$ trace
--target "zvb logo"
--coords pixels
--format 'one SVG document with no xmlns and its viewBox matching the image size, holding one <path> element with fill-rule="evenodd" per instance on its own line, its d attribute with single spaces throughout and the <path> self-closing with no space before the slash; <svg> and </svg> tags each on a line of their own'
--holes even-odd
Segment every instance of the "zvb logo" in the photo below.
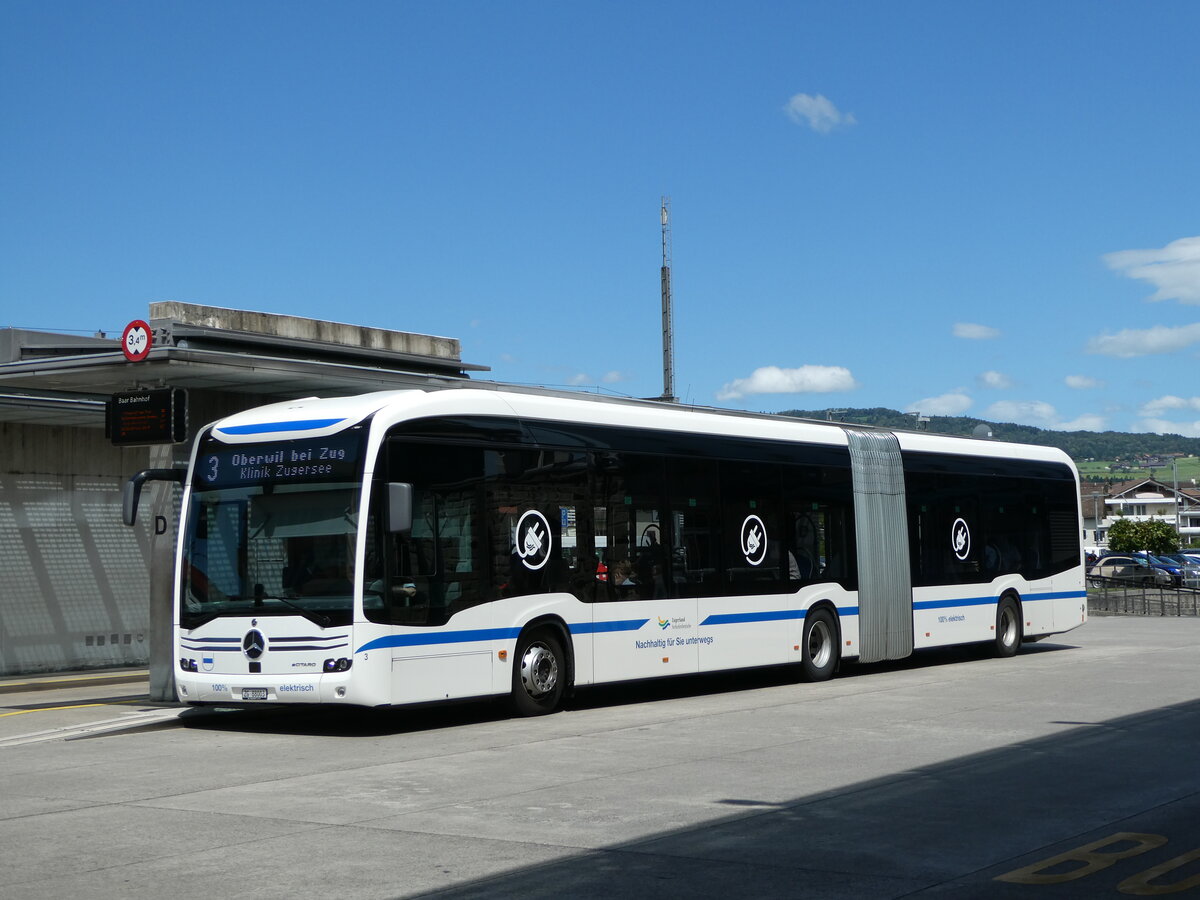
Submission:
<svg viewBox="0 0 1200 900">
<path fill-rule="evenodd" d="M 516 551 L 523 564 L 531 570 L 538 570 L 545 565 L 549 558 L 551 550 L 550 526 L 547 520 L 537 509 L 524 512 L 518 521 L 515 537 Z"/>
<path fill-rule="evenodd" d="M 247 658 L 254 660 L 260 658 L 265 650 L 266 641 L 262 633 L 255 629 L 247 632 L 242 642 L 242 649 Z"/>
<path fill-rule="evenodd" d="M 767 547 L 767 534 L 762 520 L 757 515 L 750 515 L 745 519 L 741 528 L 741 544 L 742 552 L 747 562 L 754 567 L 760 565 L 765 559 Z"/>
<path fill-rule="evenodd" d="M 971 541 L 969 527 L 963 518 L 957 518 L 953 524 L 951 538 L 953 551 L 959 560 L 965 560 L 970 553 L 971 545 Z"/>
</svg>

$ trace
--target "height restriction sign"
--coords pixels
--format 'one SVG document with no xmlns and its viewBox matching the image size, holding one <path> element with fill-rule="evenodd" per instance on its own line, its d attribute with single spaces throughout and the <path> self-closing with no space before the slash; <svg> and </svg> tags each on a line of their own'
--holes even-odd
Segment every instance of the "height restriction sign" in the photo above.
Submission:
<svg viewBox="0 0 1200 900">
<path fill-rule="evenodd" d="M 127 360 L 134 362 L 143 361 L 148 355 L 151 348 L 151 333 L 150 326 L 142 320 L 134 320 L 125 327 L 122 337 L 122 350 Z"/>
</svg>

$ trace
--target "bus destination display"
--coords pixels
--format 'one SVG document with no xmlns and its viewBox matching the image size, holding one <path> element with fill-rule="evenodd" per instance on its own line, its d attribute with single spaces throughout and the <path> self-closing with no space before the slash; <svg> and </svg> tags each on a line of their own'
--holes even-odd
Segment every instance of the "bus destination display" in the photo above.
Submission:
<svg viewBox="0 0 1200 900">
<path fill-rule="evenodd" d="M 340 481 L 358 478 L 359 472 L 360 435 L 356 432 L 321 438 L 262 444 L 229 446 L 209 439 L 202 448 L 196 463 L 196 487 L 230 487 L 254 484 L 274 483 L 278 484 L 320 481 Z"/>
</svg>

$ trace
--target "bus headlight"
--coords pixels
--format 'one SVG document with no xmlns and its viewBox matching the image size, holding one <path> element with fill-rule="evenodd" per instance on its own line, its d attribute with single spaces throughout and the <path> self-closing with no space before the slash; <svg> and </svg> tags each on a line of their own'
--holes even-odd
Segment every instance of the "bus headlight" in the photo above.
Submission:
<svg viewBox="0 0 1200 900">
<path fill-rule="evenodd" d="M 327 673 L 348 671 L 351 667 L 352 661 L 348 658 L 339 658 L 337 659 L 325 659 L 323 666 L 323 670 Z"/>
<path fill-rule="evenodd" d="M 179 662 L 182 671 L 189 672 L 198 672 L 198 667 L 195 659 L 184 658 L 180 658 Z"/>
</svg>

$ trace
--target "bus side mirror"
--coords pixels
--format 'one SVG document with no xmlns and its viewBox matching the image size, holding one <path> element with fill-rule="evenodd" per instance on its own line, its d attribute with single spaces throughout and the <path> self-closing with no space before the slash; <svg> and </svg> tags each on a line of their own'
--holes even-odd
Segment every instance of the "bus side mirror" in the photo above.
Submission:
<svg viewBox="0 0 1200 900">
<path fill-rule="evenodd" d="M 146 469 L 134 475 L 124 484 L 122 502 L 122 521 L 127 526 L 133 526 L 136 522 L 136 515 L 143 483 L 149 480 L 172 481 L 182 485 L 186 482 L 186 469 Z"/>
<path fill-rule="evenodd" d="M 408 483 L 388 483 L 387 529 L 390 533 L 406 533 L 411 531 L 413 524 L 413 485 Z"/>
</svg>

